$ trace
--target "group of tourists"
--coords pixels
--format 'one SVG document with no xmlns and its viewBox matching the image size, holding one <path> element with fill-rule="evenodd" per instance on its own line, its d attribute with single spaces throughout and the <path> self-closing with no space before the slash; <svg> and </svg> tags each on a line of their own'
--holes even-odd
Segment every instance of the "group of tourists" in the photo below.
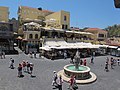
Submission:
<svg viewBox="0 0 120 90">
<path fill-rule="evenodd" d="M 58 87 L 58 90 L 62 90 L 62 88 L 63 80 L 61 75 L 58 76 L 56 71 L 53 71 L 54 75 L 53 73 L 53 77 L 52 86 L 54 86 L 53 89 L 57 89 Z M 69 82 L 68 80 L 69 85 L 68 89 L 73 90 L 79 89 L 78 88 L 78 87 L 76 83 L 75 75 L 71 75 Z"/>
<path fill-rule="evenodd" d="M 32 52 L 29 53 L 31 59 L 32 58 L 34 58 L 32 57 L 37 58 L 36 55 L 36 51 Z"/>
<path fill-rule="evenodd" d="M 18 68 L 18 77 L 23 77 L 24 76 L 22 72 L 25 72 L 31 75 L 32 78 L 33 74 L 32 76 L 33 69 L 33 65 L 34 67 L 33 63 L 29 63 L 28 61 L 23 60 L 22 63 L 19 63 Z"/>
<path fill-rule="evenodd" d="M 113 67 L 117 65 L 120 66 L 120 59 L 118 58 L 119 59 L 112 58 L 114 57 L 109 58 L 107 57 L 105 64 L 105 71 L 108 72 L 109 70 L 109 66 L 112 70 L 113 69 L 115 68 Z"/>
<path fill-rule="evenodd" d="M 60 74 L 59 77 L 56 72 L 57 71 L 53 71 L 54 75 L 53 73 L 53 76 L 52 86 L 54 86 L 53 90 L 54 89 L 58 88 L 58 90 L 62 90 L 62 86 L 63 80 Z"/>
<path fill-rule="evenodd" d="M 0 57 L 1 59 L 5 59 L 5 52 L 4 51 L 0 51 Z"/>
<path fill-rule="evenodd" d="M 58 76 L 56 72 L 57 71 L 53 71 L 54 74 L 53 75 L 52 87 L 53 86 L 55 87 L 52 89 L 57 89 L 58 87 L 58 90 L 62 90 L 62 86 L 63 80 L 61 75 Z M 78 88 L 78 87 L 76 83 L 75 75 L 71 75 L 69 82 L 68 80 L 69 85 L 68 89 L 73 90 L 79 89 Z"/>
<path fill-rule="evenodd" d="M 33 63 L 29 63 L 28 61 L 23 60 L 21 64 L 20 62 L 17 68 L 18 72 L 18 77 L 24 77 L 23 72 L 25 72 L 31 75 L 32 78 L 33 74 L 32 76 L 33 70 L 33 65 L 34 67 Z M 10 58 L 10 63 L 9 68 L 14 69 L 15 68 L 14 63 L 15 62 L 13 58 Z"/>
</svg>

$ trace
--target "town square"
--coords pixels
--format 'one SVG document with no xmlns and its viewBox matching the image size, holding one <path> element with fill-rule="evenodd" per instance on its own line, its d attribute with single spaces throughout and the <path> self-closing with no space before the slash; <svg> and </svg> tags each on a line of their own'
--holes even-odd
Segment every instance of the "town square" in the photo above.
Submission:
<svg viewBox="0 0 120 90">
<path fill-rule="evenodd" d="M 120 20 L 119 16 L 120 12 L 120 0 L 107 0 L 105 1 L 99 0 L 100 1 L 94 0 L 89 1 L 85 0 L 68 1 L 54 0 L 33 0 L 29 1 L 25 0 L 17 0 L 13 1 L 1 0 L 0 7 L 0 90 L 120 90 L 120 36 Z"/>
</svg>

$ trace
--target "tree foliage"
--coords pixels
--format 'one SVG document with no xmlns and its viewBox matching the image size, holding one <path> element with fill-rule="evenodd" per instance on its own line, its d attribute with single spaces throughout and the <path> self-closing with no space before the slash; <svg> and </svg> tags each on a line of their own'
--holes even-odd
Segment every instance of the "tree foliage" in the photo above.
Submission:
<svg viewBox="0 0 120 90">
<path fill-rule="evenodd" d="M 116 25 L 110 26 L 109 26 L 106 28 L 104 29 L 108 31 L 108 35 L 109 37 L 116 36 L 120 36 L 120 25 L 114 24 Z"/>
</svg>

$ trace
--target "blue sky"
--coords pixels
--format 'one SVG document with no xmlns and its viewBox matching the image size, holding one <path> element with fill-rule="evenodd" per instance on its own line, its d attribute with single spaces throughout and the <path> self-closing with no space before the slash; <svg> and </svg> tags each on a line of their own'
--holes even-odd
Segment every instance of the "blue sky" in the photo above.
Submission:
<svg viewBox="0 0 120 90">
<path fill-rule="evenodd" d="M 9 7 L 10 15 L 9 17 L 11 18 L 13 17 L 17 18 L 17 14 L 18 6 L 22 5 L 23 6 L 28 6 L 36 8 L 41 7 L 48 10 L 55 11 L 55 12 L 58 11 L 62 10 L 69 11 L 70 13 L 70 22 L 71 26 L 73 26 L 81 28 L 87 27 L 96 28 L 107 28 L 105 27 L 110 26 L 116 24 L 120 24 L 120 9 L 115 8 L 114 5 L 114 0 L 0 0 L 0 6 L 5 6 Z"/>
</svg>

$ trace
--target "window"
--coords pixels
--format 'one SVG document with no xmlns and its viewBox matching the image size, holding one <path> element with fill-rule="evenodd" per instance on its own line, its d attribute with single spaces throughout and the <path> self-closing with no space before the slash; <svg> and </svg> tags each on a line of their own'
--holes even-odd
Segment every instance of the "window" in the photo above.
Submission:
<svg viewBox="0 0 120 90">
<path fill-rule="evenodd" d="M 64 21 L 68 20 L 67 19 L 66 15 L 65 17 L 64 15 Z"/>
<path fill-rule="evenodd" d="M 99 37 L 104 37 L 104 34 L 99 34 Z"/>
<path fill-rule="evenodd" d="M 35 39 L 38 39 L 38 34 L 35 34 Z"/>
<path fill-rule="evenodd" d="M 63 23 L 62 28 L 63 29 L 67 29 L 68 27 L 68 25 L 64 25 Z"/>
<path fill-rule="evenodd" d="M 33 37 L 32 33 L 31 35 L 30 33 L 29 38 L 32 39 Z"/>
<path fill-rule="evenodd" d="M 64 23 L 62 26 L 62 29 L 64 29 Z"/>
</svg>

